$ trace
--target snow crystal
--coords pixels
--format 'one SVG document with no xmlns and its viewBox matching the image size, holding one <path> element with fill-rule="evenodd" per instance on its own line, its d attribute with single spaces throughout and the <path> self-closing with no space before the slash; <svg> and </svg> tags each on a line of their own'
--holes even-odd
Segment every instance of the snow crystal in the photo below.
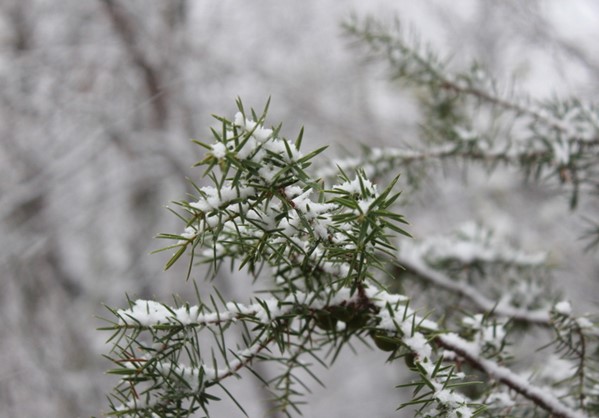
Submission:
<svg viewBox="0 0 599 418">
<path fill-rule="evenodd" d="M 259 170 L 258 173 L 267 183 L 271 183 L 274 179 L 276 175 L 279 171 L 278 169 L 275 169 L 275 167 L 271 165 L 264 165 L 266 166 L 262 166 Z"/>
<path fill-rule="evenodd" d="M 418 322 L 420 327 L 429 330 L 438 330 L 438 324 L 435 322 L 427 319 L 423 319 Z"/>
<path fill-rule="evenodd" d="M 411 337 L 404 339 L 404 343 L 415 353 L 416 353 L 419 359 L 423 360 L 430 357 L 432 353 L 431 347 L 426 339 L 423 334 L 417 332 Z"/>
<path fill-rule="evenodd" d="M 367 199 L 363 200 L 360 200 L 358 203 L 359 208 L 361 213 L 366 214 L 367 214 L 374 199 Z"/>
<path fill-rule="evenodd" d="M 180 378 L 186 381 L 193 390 L 198 390 L 201 383 L 202 383 L 199 378 L 201 371 L 204 367 L 189 367 L 182 364 L 173 363 L 165 362 L 157 362 L 155 367 L 162 375 L 168 376 L 174 373 Z M 204 377 L 212 378 L 209 373 L 204 372 Z"/>
<path fill-rule="evenodd" d="M 273 132 L 273 130 L 271 129 L 267 129 L 259 126 L 254 130 L 253 135 L 259 142 L 263 142 L 270 138 Z"/>
<path fill-rule="evenodd" d="M 483 319 L 484 318 L 482 314 L 477 314 L 475 315 L 466 317 L 462 319 L 462 323 L 465 325 L 474 329 L 480 329 Z"/>
<path fill-rule="evenodd" d="M 338 190 L 345 191 L 351 194 L 355 194 L 362 195 L 362 189 L 361 184 L 368 193 L 372 195 L 376 195 L 376 185 L 373 185 L 370 180 L 363 178 L 357 177 L 351 181 L 347 181 L 340 185 L 336 185 L 333 189 Z"/>
<path fill-rule="evenodd" d="M 234 124 L 239 127 L 245 128 L 246 131 L 251 132 L 255 139 L 256 139 L 260 142 L 264 142 L 272 135 L 273 131 L 272 129 L 267 129 L 262 126 L 256 122 L 252 120 L 244 118 L 243 114 L 241 112 L 237 112 L 234 118 Z"/>
<path fill-rule="evenodd" d="M 205 221 L 208 227 L 211 228 L 216 228 L 221 222 L 221 220 L 219 216 L 209 216 L 205 218 Z"/>
<path fill-rule="evenodd" d="M 239 150 L 237 150 L 237 157 L 240 159 L 246 159 L 256 150 L 257 146 L 257 141 L 252 137 L 247 140 L 244 144 L 243 148 Z"/>
<path fill-rule="evenodd" d="M 464 397 L 458 393 L 447 389 L 442 389 L 435 392 L 434 397 L 442 403 L 446 405 L 452 406 L 456 406 L 462 404 L 466 401 Z"/>
<path fill-rule="evenodd" d="M 480 347 L 475 343 L 467 341 L 462 338 L 456 333 L 451 332 L 445 334 L 441 336 L 442 340 L 450 343 L 449 345 L 453 347 L 459 347 L 462 351 L 467 353 L 473 357 L 477 357 L 480 351 Z"/>
<path fill-rule="evenodd" d="M 234 120 L 234 124 L 237 126 L 241 127 L 245 127 L 245 119 L 242 113 L 241 112 L 237 112 L 235 115 Z"/>
<path fill-rule="evenodd" d="M 594 325 L 588 318 L 584 317 L 581 317 L 576 319 L 576 322 L 581 329 L 589 329 L 594 327 Z"/>
<path fill-rule="evenodd" d="M 567 165 L 570 160 L 570 143 L 566 140 L 560 140 L 553 143 L 552 145 L 555 162 L 559 165 Z"/>
<path fill-rule="evenodd" d="M 373 289 L 366 289 L 367 296 L 372 299 L 376 306 L 380 308 L 378 315 L 380 320 L 378 327 L 390 330 L 395 332 L 398 323 L 404 335 L 412 335 L 412 318 L 417 325 L 423 328 L 431 330 L 437 330 L 438 326 L 435 322 L 417 316 L 413 310 L 407 307 L 405 303 L 410 299 L 405 296 L 396 294 L 390 294 L 384 291 Z M 386 306 L 390 306 L 395 312 L 392 316 Z"/>
<path fill-rule="evenodd" d="M 252 120 L 245 118 L 240 111 L 235 115 L 234 124 L 252 135 L 244 142 L 242 149 L 237 150 L 237 157 L 240 159 L 250 159 L 261 164 L 268 155 L 267 151 L 280 156 L 286 161 L 290 162 L 298 159 L 303 156 L 293 143 L 280 138 L 273 137 L 274 132 L 272 129 L 264 128 L 263 125 Z M 274 170 L 265 171 L 263 178 L 268 181 L 273 178 L 267 174 Z"/>
<path fill-rule="evenodd" d="M 454 132 L 458 137 L 461 140 L 467 142 L 476 140 L 479 136 L 473 131 L 465 128 L 463 127 L 457 126 L 453 128 Z"/>
<path fill-rule="evenodd" d="M 442 354 L 441 352 L 441 356 L 444 360 L 449 361 L 453 361 L 457 360 L 458 357 L 456 353 L 452 351 L 448 350 L 443 350 Z"/>
<path fill-rule="evenodd" d="M 292 201 L 296 210 L 300 210 L 304 215 L 307 220 L 311 220 L 315 218 L 319 215 L 327 211 L 333 210 L 337 207 L 335 204 L 329 203 L 317 203 L 312 201 L 309 197 L 312 192 L 309 190 L 302 194 L 292 199 Z"/>
<path fill-rule="evenodd" d="M 505 338 L 506 332 L 502 323 L 495 322 L 488 325 L 484 324 L 484 316 L 481 314 L 477 314 L 470 317 L 463 318 L 462 323 L 466 326 L 474 330 L 477 330 L 476 340 L 480 345 L 487 344 L 499 349 L 504 338 Z"/>
<path fill-rule="evenodd" d="M 201 314 L 198 306 L 174 308 L 168 308 L 164 305 L 154 301 L 140 300 L 136 300 L 131 308 L 124 310 L 119 310 L 118 314 L 121 319 L 121 324 L 148 326 L 152 326 L 160 324 L 177 324 L 188 325 L 194 323 L 199 323 L 208 324 L 223 321 L 229 321 L 234 319 L 234 314 L 227 311 L 220 313 L 213 313 Z"/>
<path fill-rule="evenodd" d="M 284 190 L 287 198 L 292 198 L 300 195 L 304 192 L 302 188 L 298 186 L 286 186 Z"/>
<path fill-rule="evenodd" d="M 485 327 L 481 331 L 481 341 L 496 348 L 500 348 L 503 340 L 506 336 L 506 332 L 502 324 L 495 324 Z"/>
<path fill-rule="evenodd" d="M 399 294 L 392 294 L 372 288 L 367 288 L 366 292 L 369 298 L 375 298 L 382 302 L 384 306 L 387 302 L 392 306 L 396 306 L 397 304 L 406 302 L 410 299 L 407 296 Z"/>
<path fill-rule="evenodd" d="M 220 142 L 217 142 L 211 146 L 212 151 L 211 152 L 213 156 L 219 159 L 225 157 L 227 149 L 226 148 L 224 144 Z"/>
<path fill-rule="evenodd" d="M 187 226 L 189 227 L 185 228 L 184 232 L 180 234 L 183 238 L 187 239 L 191 239 L 196 237 L 198 233 L 198 231 L 192 226 Z"/>
<path fill-rule="evenodd" d="M 180 245 L 188 243 L 189 241 L 194 239 L 199 233 L 199 232 L 196 228 L 192 226 L 189 226 L 185 228 L 185 230 L 180 234 L 179 234 L 183 239 L 178 241 L 176 245 Z"/>
<path fill-rule="evenodd" d="M 330 219 L 320 219 L 319 222 L 314 225 L 314 232 L 317 237 L 323 240 L 329 239 L 328 238 L 328 230 L 327 226 L 331 223 Z"/>
<path fill-rule="evenodd" d="M 219 209 L 222 205 L 238 198 L 246 198 L 255 193 L 255 189 L 252 187 L 242 187 L 234 186 L 229 182 L 228 182 L 219 190 L 211 186 L 205 186 L 200 189 L 204 196 L 200 198 L 197 202 L 190 202 L 189 206 L 204 212 L 210 212 L 214 210 Z"/>
<path fill-rule="evenodd" d="M 571 304 L 567 301 L 561 301 L 556 304 L 555 303 L 554 310 L 558 313 L 564 315 L 569 315 L 572 313 L 572 309 Z"/>
<path fill-rule="evenodd" d="M 274 138 L 270 141 L 265 143 L 263 146 L 271 152 L 282 156 L 285 161 L 290 162 L 297 160 L 303 157 L 303 155 L 297 148 L 294 144 L 286 140 L 278 138 Z"/>
<path fill-rule="evenodd" d="M 279 301 L 275 299 L 271 299 L 267 300 L 263 300 L 261 305 L 253 305 L 258 308 L 255 316 L 263 323 L 269 323 L 272 319 L 278 317 L 283 312 L 279 305 Z"/>
<path fill-rule="evenodd" d="M 167 318 L 172 317 L 172 313 L 163 305 L 154 301 L 137 300 L 131 308 L 127 310 L 119 310 L 118 313 L 122 323 L 136 323 L 142 326 L 148 326 L 168 322 Z"/>
</svg>

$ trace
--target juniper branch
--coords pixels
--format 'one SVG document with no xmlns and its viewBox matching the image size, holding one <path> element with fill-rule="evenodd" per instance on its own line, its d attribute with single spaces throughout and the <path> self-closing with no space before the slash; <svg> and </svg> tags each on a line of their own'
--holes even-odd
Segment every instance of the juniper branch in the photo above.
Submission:
<svg viewBox="0 0 599 418">
<path fill-rule="evenodd" d="M 482 371 L 490 377 L 499 381 L 531 401 L 551 414 L 551 416 L 562 418 L 583 418 L 588 415 L 573 409 L 565 405 L 557 398 L 546 391 L 536 387 L 522 377 L 516 374 L 507 368 L 499 365 L 493 361 L 483 358 L 478 355 L 478 349 L 455 334 L 441 334 L 435 338 L 435 342 L 444 348 L 455 353 L 476 368 Z"/>
</svg>

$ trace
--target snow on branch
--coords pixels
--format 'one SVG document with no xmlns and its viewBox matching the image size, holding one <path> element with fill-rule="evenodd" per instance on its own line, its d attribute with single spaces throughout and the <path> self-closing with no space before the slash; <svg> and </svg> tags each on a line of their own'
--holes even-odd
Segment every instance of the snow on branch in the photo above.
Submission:
<svg viewBox="0 0 599 418">
<path fill-rule="evenodd" d="M 178 203 L 186 212 L 186 228 L 179 234 L 160 234 L 160 238 L 175 240 L 174 244 L 164 249 L 177 249 L 166 266 L 169 267 L 188 250 L 201 243 L 203 260 L 213 263 L 213 273 L 224 259 L 240 260 L 253 274 L 265 261 L 277 270 L 277 278 L 283 280 L 297 273 L 297 268 L 311 263 L 318 272 L 324 272 L 333 280 L 342 280 L 345 284 L 371 274 L 367 269 L 356 269 L 355 257 L 365 257 L 376 263 L 375 251 L 391 254 L 392 246 L 385 228 L 397 233 L 409 235 L 396 224 L 405 222 L 402 216 L 386 209 L 398 198 L 392 191 L 395 181 L 381 191 L 360 170 L 352 176 L 341 171 L 337 183 L 327 188 L 306 170 L 315 156 L 325 148 L 318 149 L 304 156 L 299 150 L 301 133 L 295 143 L 279 137 L 278 129 L 264 129 L 264 117 L 246 118 L 241 110 L 233 122 L 218 117 L 223 126 L 220 130 L 213 130 L 216 140 L 213 144 L 198 143 L 210 151 L 198 165 L 205 165 L 213 185 L 198 188 L 198 200 Z M 249 251 L 252 247 L 259 251 Z"/>
<path fill-rule="evenodd" d="M 449 68 L 449 60 L 440 58 L 433 49 L 405 36 L 398 22 L 393 26 L 386 26 L 372 18 L 361 20 L 353 19 L 344 24 L 348 35 L 369 47 L 370 54 L 384 59 L 390 67 L 393 78 L 426 88 L 430 94 L 422 101 L 425 112 L 424 137 L 432 138 L 431 147 L 441 147 L 426 158 L 457 157 L 461 159 L 487 162 L 489 167 L 494 168 L 501 162 L 516 164 L 524 169 L 525 173 L 541 178 L 547 174 L 570 186 L 572 191 L 571 206 L 576 208 L 579 190 L 596 191 L 599 183 L 599 172 L 592 163 L 596 158 L 599 148 L 599 109 L 593 104 L 561 99 L 543 102 L 536 101 L 513 93 L 513 88 L 504 88 L 476 63 L 468 70 L 455 72 Z M 450 147 L 450 151 L 444 152 L 446 146 Z"/>
<path fill-rule="evenodd" d="M 192 367 L 179 363 L 157 360 L 147 356 L 120 362 L 130 370 L 137 372 L 146 367 L 156 380 L 163 380 L 167 382 L 173 382 L 179 386 L 179 396 L 192 398 L 205 390 L 205 388 L 237 374 L 240 370 L 249 365 L 259 353 L 267 347 L 270 341 L 257 343 L 248 348 L 232 354 L 233 359 L 227 362 L 226 368 L 213 368 L 214 365 L 200 364 Z M 161 409 L 168 398 L 163 394 L 148 390 L 140 400 L 138 395 L 130 401 L 114 406 L 115 411 L 122 415 L 135 415 L 147 413 L 155 415 L 154 411 Z"/>
<path fill-rule="evenodd" d="M 428 263 L 441 263 L 449 261 L 455 261 L 464 265 L 476 263 L 489 263 L 526 268 L 543 267 L 547 261 L 547 254 L 543 252 L 529 253 L 513 247 L 495 237 L 493 231 L 473 222 L 464 224 L 449 234 L 428 237 L 423 241 L 416 243 L 411 242 L 403 244 L 402 250 L 407 252 L 415 257 L 425 258 Z"/>
<path fill-rule="evenodd" d="M 327 366 L 351 340 L 371 341 L 377 349 L 389 353 L 389 362 L 402 358 L 414 378 L 398 387 L 413 388 L 412 397 L 399 407 L 415 406 L 417 416 L 464 418 L 478 416 L 498 405 L 528 410 L 542 408 L 557 417 L 581 417 L 595 406 L 596 362 L 588 355 L 596 349 L 596 325 L 586 318 L 572 317 L 572 306 L 551 296 L 542 280 L 548 269 L 544 253 L 527 253 L 498 240 L 487 230 L 472 223 L 449 235 L 412 243 L 404 229 L 405 219 L 393 209 L 400 194 L 393 191 L 397 177 L 386 186 L 374 181 L 380 170 L 389 170 L 401 160 L 415 162 L 455 151 L 454 145 L 432 149 L 431 153 L 371 151 L 373 168 L 353 170 L 358 161 L 338 165 L 337 181 L 322 182 L 323 172 L 313 169 L 312 162 L 324 149 L 301 153 L 302 132 L 294 142 L 281 137 L 279 128 L 265 128 L 265 113 L 246 112 L 239 101 L 239 111 L 232 120 L 216 117 L 221 126 L 212 130 L 213 142 L 196 142 L 206 150 L 206 155 L 197 165 L 204 166 L 207 185 L 195 186 L 197 195 L 178 203 L 182 225 L 179 233 L 159 235 L 172 243 L 162 250 L 174 252 L 166 265 L 167 269 L 187 253 L 190 273 L 196 260 L 208 266 L 207 276 L 214 278 L 223 266 L 246 271 L 257 280 L 269 280 L 265 297 L 251 298 L 249 303 L 227 302 L 218 294 L 203 303 L 198 292 L 196 304 L 179 303 L 172 307 L 152 300 L 133 300 L 126 309 L 110 310 L 116 318 L 105 330 L 112 331 L 111 373 L 121 378 L 111 395 L 113 415 L 187 417 L 198 411 L 208 414 L 208 405 L 217 399 L 213 391 L 220 388 L 237 403 L 222 381 L 249 370 L 274 392 L 276 406 L 287 415 L 298 409 L 308 388 L 302 375 L 320 382 L 313 371 L 315 365 Z M 513 344 L 521 339 L 523 325 L 540 325 L 555 332 L 555 340 L 548 345 L 577 367 L 571 379 L 577 383 L 559 399 L 555 393 L 528 381 L 508 368 Z M 408 285 L 404 287 L 403 272 L 424 288 L 434 310 L 425 315 L 413 308 Z M 460 367 L 464 362 L 488 376 L 473 392 L 462 390 L 476 378 Z M 260 363 L 277 364 L 282 373 L 266 378 L 256 367 Z M 512 393 L 527 399 L 515 405 Z M 375 165 L 389 157 L 389 167 Z M 447 298 L 447 291 L 460 297 Z M 303 362 L 304 356 L 317 361 Z"/>
<path fill-rule="evenodd" d="M 459 295 L 470 301 L 475 307 L 484 312 L 528 323 L 549 326 L 551 318 L 550 313 L 551 307 L 549 303 L 546 308 L 529 309 L 525 307 L 514 306 L 508 288 L 499 300 L 495 300 L 487 296 L 469 282 L 451 277 L 442 271 L 443 262 L 455 261 L 460 268 L 475 263 L 499 263 L 505 266 L 503 276 L 508 266 L 515 266 L 521 269 L 528 268 L 543 267 L 546 256 L 542 253 L 528 254 L 490 240 L 488 234 L 471 225 L 466 228 L 462 228 L 467 234 L 460 233 L 449 236 L 437 237 L 432 237 L 419 244 L 405 242 L 401 245 L 397 255 L 397 262 L 402 268 L 439 288 Z"/>
<path fill-rule="evenodd" d="M 499 365 L 494 361 L 480 357 L 478 347 L 453 333 L 438 335 L 435 340 L 442 347 L 453 352 L 476 368 L 482 371 L 490 377 L 499 381 L 547 411 L 554 417 L 567 418 L 584 418 L 588 415 L 573 409 L 564 404 L 549 391 L 541 389 L 532 385 L 529 381 L 505 367 Z"/>
<path fill-rule="evenodd" d="M 291 312 L 295 305 L 299 305 L 316 310 L 321 309 L 326 305 L 343 303 L 350 303 L 352 299 L 349 288 L 343 288 L 335 293 L 334 297 L 320 298 L 321 293 L 311 293 L 305 294 L 298 291 L 281 300 L 275 298 L 261 299 L 256 299 L 256 303 L 249 305 L 233 302 L 226 303 L 226 310 L 215 312 L 209 312 L 208 306 L 202 303 L 194 306 L 172 307 L 154 301 L 142 300 L 135 301 L 129 309 L 116 311 L 120 321 L 115 326 L 120 328 L 137 327 L 145 328 L 159 326 L 164 330 L 164 325 L 183 326 L 203 326 L 218 325 L 250 317 L 263 324 L 267 324 L 278 318 Z"/>
<path fill-rule="evenodd" d="M 156 341 L 163 341 L 157 335 L 173 333 L 172 328 L 165 325 L 181 328 L 203 326 L 223 326 L 225 321 L 247 321 L 265 327 L 261 339 L 246 349 L 236 351 L 225 368 L 217 368 L 215 359 L 211 365 L 200 363 L 189 366 L 171 360 L 172 353 L 165 357 L 164 352 L 189 350 L 195 344 L 190 339 L 188 348 L 181 347 L 163 348 L 155 352 L 140 345 L 138 349 L 146 352 L 133 358 L 125 357 L 117 363 L 123 367 L 121 374 L 128 376 L 128 372 L 135 373 L 135 379 L 143 382 L 142 376 L 147 375 L 164 382 L 181 381 L 185 388 L 180 389 L 180 395 L 193 397 L 220 381 L 235 374 L 248 365 L 262 351 L 277 339 L 274 325 L 295 316 L 309 315 L 303 320 L 314 321 L 329 330 L 323 322 L 323 314 L 346 324 L 329 335 L 330 343 L 336 339 L 335 333 L 355 332 L 360 330 L 351 328 L 356 320 L 355 315 L 363 315 L 364 324 L 372 324 L 371 335 L 375 342 L 380 345 L 380 340 L 391 337 L 396 338 L 395 348 L 403 347 L 411 357 L 414 369 L 430 389 L 430 404 L 435 404 L 451 416 L 471 416 L 475 410 L 473 401 L 451 388 L 465 375 L 453 371 L 451 367 L 441 366 L 441 359 L 433 361 L 434 348 L 429 341 L 430 333 L 439 330 L 436 323 L 420 316 L 409 306 L 409 298 L 373 288 L 360 288 L 356 293 L 349 288 L 342 288 L 325 299 L 319 298 L 317 294 L 293 295 L 281 301 L 275 299 L 263 300 L 248 306 L 237 303 L 226 303 L 227 309 L 217 313 L 199 314 L 206 309 L 202 306 L 175 308 L 149 301 L 136 301 L 129 310 L 118 311 L 122 321 L 114 327 L 127 331 L 135 327 L 150 331 Z M 121 412 L 132 412 L 155 408 L 168 400 L 168 393 L 160 393 L 155 390 L 165 385 L 159 384 L 152 389 L 154 401 L 137 404 L 125 403 L 115 409 Z M 299 335 L 299 331 L 295 332 L 290 329 L 284 332 L 289 335 Z M 277 359 L 271 355 L 271 361 Z"/>
</svg>

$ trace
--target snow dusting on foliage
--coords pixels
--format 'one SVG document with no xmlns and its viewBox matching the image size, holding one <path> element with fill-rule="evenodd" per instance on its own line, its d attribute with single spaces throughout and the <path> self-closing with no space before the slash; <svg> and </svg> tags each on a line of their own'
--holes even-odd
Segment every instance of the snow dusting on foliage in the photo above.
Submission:
<svg viewBox="0 0 599 418">
<path fill-rule="evenodd" d="M 470 222 L 453 233 L 416 242 L 395 239 L 409 234 L 399 226 L 406 221 L 390 208 L 400 195 L 392 191 L 397 178 L 384 188 L 374 183 L 363 169 L 348 173 L 342 170 L 330 187 L 309 173 L 310 162 L 323 148 L 305 155 L 300 152 L 301 134 L 294 143 L 279 136 L 279 129 L 264 128 L 264 116 L 250 119 L 240 110 L 232 122 L 220 117 L 222 129 L 212 131 L 217 140 L 211 144 L 197 143 L 209 151 L 199 165 L 207 166 L 206 176 L 213 184 L 196 188 L 198 197 L 180 203 L 185 224 L 181 233 L 160 235 L 176 243 L 165 249 L 175 250 L 167 268 L 187 252 L 209 266 L 209 277 L 215 277 L 222 264 L 245 269 L 255 277 L 271 272 L 274 289 L 246 304 L 211 297 L 208 305 L 199 294 L 197 305 L 182 303 L 174 307 L 147 300 L 132 301 L 129 308 L 115 311 L 118 320 L 113 327 L 131 344 L 114 363 L 123 363 L 115 373 L 124 375 L 123 385 L 142 386 L 139 382 L 154 381 L 141 405 L 152 411 L 167 404 L 178 414 L 185 412 L 170 400 L 172 386 L 179 387 L 177 396 L 196 402 L 206 402 L 208 389 L 257 361 L 272 361 L 282 366 L 283 373 L 274 379 L 283 403 L 292 405 L 296 392 L 286 389 L 294 382 L 293 369 L 300 367 L 312 375 L 308 364 L 298 359 L 301 354 L 317 356 L 320 349 L 338 353 L 344 344 L 356 336 L 370 339 L 378 349 L 389 352 L 391 361 L 402 358 L 417 378 L 406 385 L 414 388 L 415 403 L 405 402 L 402 407 L 418 404 L 418 416 L 463 418 L 477 416 L 486 407 L 491 414 L 505 408 L 519 407 L 520 397 L 551 413 L 570 418 L 583 417 L 571 402 L 560 401 L 571 392 L 552 390 L 549 376 L 542 371 L 528 375 L 508 369 L 514 324 L 552 328 L 567 357 L 578 351 L 582 340 L 597 333 L 590 319 L 573 317 L 571 303 L 540 298 L 543 287 L 536 284 L 548 268 L 545 253 L 527 253 L 497 238 L 491 231 Z M 402 282 L 404 270 L 411 277 L 459 298 L 438 299 L 440 305 L 460 307 L 443 318 L 412 308 L 412 299 L 386 289 Z M 485 384 L 478 400 L 460 390 L 470 377 L 460 367 L 466 362 L 497 383 Z M 219 353 L 205 357 L 202 338 L 211 334 Z M 231 346 L 226 337 L 229 329 L 239 329 L 242 342 Z M 457 129 L 461 144 L 477 141 L 476 134 Z M 122 413 L 138 407 L 125 399 L 114 409 Z M 483 290 L 476 286 L 487 274 L 498 278 Z M 384 160 L 384 151 L 374 150 L 371 155 Z M 556 366 L 556 376 L 571 377 Z M 137 337 L 142 334 L 153 340 L 152 345 Z M 530 274 L 528 280 L 511 281 Z"/>
<path fill-rule="evenodd" d="M 546 253 L 526 253 L 511 246 L 499 240 L 494 236 L 492 231 L 474 223 L 466 223 L 449 235 L 445 235 L 429 237 L 417 245 L 412 251 L 416 250 L 431 262 L 441 262 L 453 260 L 466 264 L 471 264 L 475 262 L 496 263 L 502 263 L 523 266 L 539 266 L 546 262 L 547 257 Z M 411 245 L 410 242 L 404 245 Z"/>
<path fill-rule="evenodd" d="M 572 312 L 572 308 L 570 302 L 566 301 L 559 301 L 554 307 L 555 311 L 559 314 L 569 316 Z"/>
</svg>

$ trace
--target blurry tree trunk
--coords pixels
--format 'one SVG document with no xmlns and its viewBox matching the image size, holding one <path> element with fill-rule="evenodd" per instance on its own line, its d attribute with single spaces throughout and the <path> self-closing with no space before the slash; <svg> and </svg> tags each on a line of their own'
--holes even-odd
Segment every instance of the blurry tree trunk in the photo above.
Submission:
<svg viewBox="0 0 599 418">
<path fill-rule="evenodd" d="M 168 93 L 160 70 L 156 64 L 152 62 L 141 46 L 139 34 L 136 30 L 136 25 L 133 19 L 128 15 L 126 10 L 122 6 L 118 5 L 112 0 L 102 0 L 101 2 L 107 15 L 110 20 L 117 35 L 121 40 L 132 62 L 142 74 L 147 91 L 147 95 L 153 110 L 153 116 L 152 120 L 154 128 L 161 130 L 165 129 L 168 119 Z"/>
</svg>

